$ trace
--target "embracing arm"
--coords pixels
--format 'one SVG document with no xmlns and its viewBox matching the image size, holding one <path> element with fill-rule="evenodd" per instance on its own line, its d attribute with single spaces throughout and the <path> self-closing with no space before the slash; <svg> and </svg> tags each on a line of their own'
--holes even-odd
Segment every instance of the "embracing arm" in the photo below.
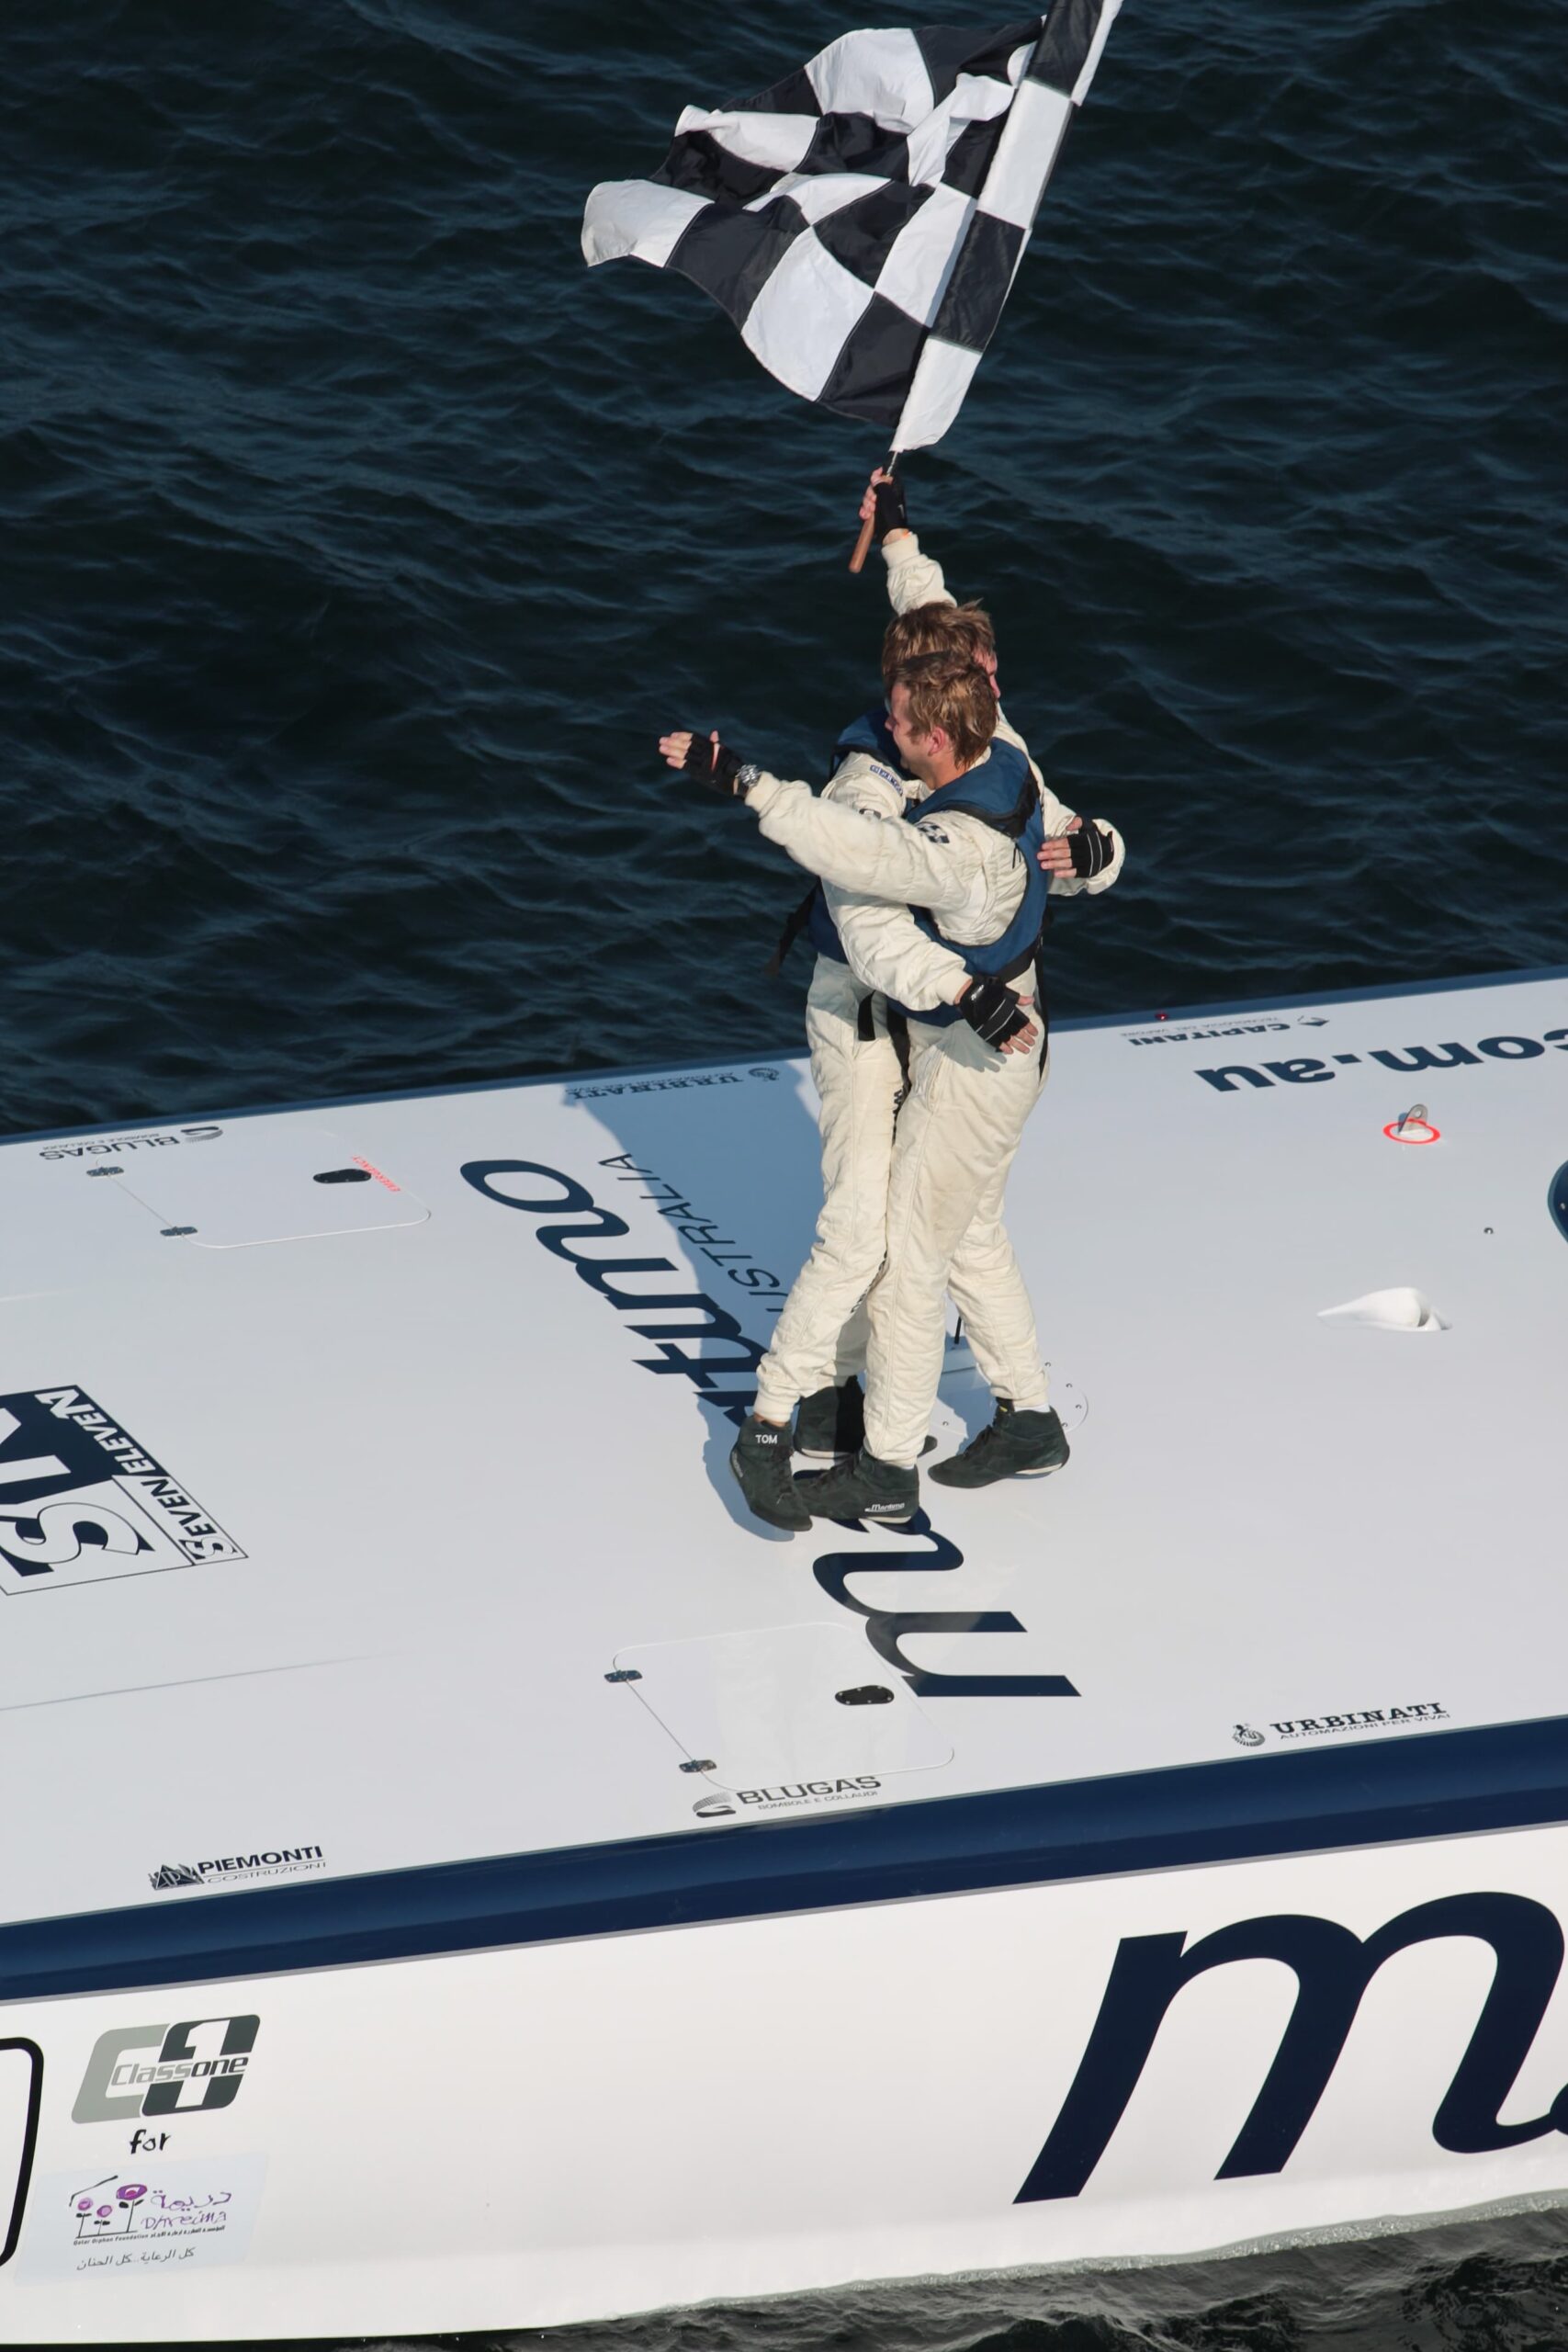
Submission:
<svg viewBox="0 0 1568 2352">
<path fill-rule="evenodd" d="M 926 936 L 907 905 L 852 892 L 824 882 L 824 896 L 852 973 L 862 985 L 913 1010 L 926 1010 L 956 1001 L 969 975 L 962 957 Z M 885 822 L 903 820 L 908 780 L 870 753 L 855 751 L 844 760 L 822 793 L 822 800 Z"/>
<path fill-rule="evenodd" d="M 1118 830 L 1104 819 L 1080 820 L 1046 787 L 1043 788 L 1047 842 L 1040 854 L 1040 863 L 1049 876 L 1048 888 L 1052 896 L 1099 895 L 1111 888 L 1121 876 L 1125 857 L 1125 845 Z M 1062 864 L 1061 854 L 1065 847 L 1070 863 Z"/>
<path fill-rule="evenodd" d="M 1045 841 L 1038 860 L 1047 877 L 1048 892 L 1053 896 L 1098 895 L 1111 888 L 1120 876 L 1126 854 L 1118 831 L 1105 820 L 1082 820 L 1045 782 L 1021 735 L 998 707 L 997 737 L 1012 744 L 1027 758 L 1041 798 Z M 1101 837 L 1093 846 L 1080 840 L 1075 853 L 1072 840 L 1084 832 L 1086 824 Z"/>
<path fill-rule="evenodd" d="M 886 996 L 914 1012 L 956 1002 L 969 975 L 962 957 L 921 932 L 908 907 L 841 890 L 825 883 L 824 894 L 849 966 L 856 979 L 863 986 Z"/>
<path fill-rule="evenodd" d="M 705 738 L 685 729 L 661 736 L 659 748 L 668 763 L 731 800 L 742 799 L 758 814 L 763 831 L 825 883 L 869 898 L 898 902 L 886 911 L 907 915 L 909 902 L 957 914 L 975 911 L 991 898 L 983 840 L 962 814 L 954 818 L 953 833 L 927 817 L 912 825 L 815 797 L 805 783 L 780 779 L 740 759 L 714 731 Z M 901 970 L 891 980 L 901 1001 L 916 1010 L 959 1001 L 964 1020 L 984 1043 L 1003 1053 L 1033 1051 L 1040 1032 L 1016 993 L 994 976 L 973 977 L 963 967 L 961 985 L 952 989 L 946 967 L 927 965 L 921 971 Z M 889 980 L 868 978 L 862 984 L 886 989 Z M 893 933 L 883 927 L 884 945 Z"/>
<path fill-rule="evenodd" d="M 940 911 L 961 912 L 974 901 L 981 860 L 971 845 L 926 824 L 891 824 L 813 795 L 806 782 L 784 780 L 761 771 L 743 794 L 765 834 L 804 868 L 844 890 Z"/>
<path fill-rule="evenodd" d="M 820 877 L 851 968 L 862 984 L 889 995 L 914 1013 L 957 1002 L 984 1041 L 1008 1050 L 1032 1049 L 1037 1034 L 1003 982 L 973 979 L 961 956 L 927 935 L 913 920 L 912 904 L 973 921 L 996 899 L 995 878 L 987 873 L 987 837 L 963 815 L 941 824 L 934 817 L 892 825 L 812 799 L 807 787 L 762 775 L 746 794 L 761 819 L 762 831 Z"/>
</svg>

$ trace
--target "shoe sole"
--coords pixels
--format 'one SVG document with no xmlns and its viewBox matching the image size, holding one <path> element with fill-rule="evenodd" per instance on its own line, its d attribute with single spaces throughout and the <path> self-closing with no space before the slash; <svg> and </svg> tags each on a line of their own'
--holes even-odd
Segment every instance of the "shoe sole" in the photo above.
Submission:
<svg viewBox="0 0 1568 2352">
<path fill-rule="evenodd" d="M 937 1483 L 951 1489 L 976 1491 L 990 1485 L 1016 1478 L 1041 1478 L 1055 1475 L 1067 1464 L 1064 1462 L 997 1473 L 993 1476 L 976 1479 L 943 1478 L 942 1473 L 946 1464 L 934 1465 L 928 1475 Z M 950 1459 L 956 1461 L 962 1457 L 955 1456 Z"/>
<path fill-rule="evenodd" d="M 746 1493 L 740 1472 L 731 1454 L 728 1464 L 737 1483 L 740 1487 L 748 1510 L 761 1521 L 780 1531 L 792 1533 L 808 1532 L 811 1524 L 809 1514 L 802 1521 L 787 1520 L 761 1507 Z"/>
<path fill-rule="evenodd" d="M 915 1513 L 897 1519 L 885 1516 L 847 1513 L 836 1514 L 822 1513 L 821 1517 L 826 1524 L 835 1524 L 881 1527 L 902 1532 L 912 1523 Z"/>
</svg>

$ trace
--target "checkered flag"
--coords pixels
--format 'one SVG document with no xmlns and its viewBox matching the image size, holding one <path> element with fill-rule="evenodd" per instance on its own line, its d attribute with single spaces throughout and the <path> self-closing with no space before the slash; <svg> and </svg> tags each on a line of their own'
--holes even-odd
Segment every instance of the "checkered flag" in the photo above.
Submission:
<svg viewBox="0 0 1568 2352">
<path fill-rule="evenodd" d="M 685 108 L 669 154 L 652 179 L 601 184 L 588 199 L 581 243 L 590 265 L 627 254 L 686 275 L 728 311 L 755 356 L 793 391 L 841 413 L 889 428 L 895 451 L 931 445 L 951 424 L 998 322 L 1074 107 L 1085 96 L 1121 0 L 1053 0 L 1048 12 L 987 33 L 960 27 L 851 31 L 761 96 L 718 111 Z"/>
</svg>

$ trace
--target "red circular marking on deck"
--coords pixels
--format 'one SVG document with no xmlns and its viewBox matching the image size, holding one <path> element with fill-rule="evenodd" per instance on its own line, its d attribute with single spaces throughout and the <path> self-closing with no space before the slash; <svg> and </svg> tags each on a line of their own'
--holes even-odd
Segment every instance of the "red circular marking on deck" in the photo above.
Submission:
<svg viewBox="0 0 1568 2352">
<path fill-rule="evenodd" d="M 1398 1143 L 1409 1145 L 1426 1145 L 1440 1139 L 1440 1131 L 1427 1122 L 1413 1122 L 1409 1130 L 1401 1132 L 1398 1121 L 1385 1126 L 1382 1131 L 1385 1136 Z M 1426 1133 L 1414 1132 L 1414 1128 L 1425 1126 Z"/>
</svg>

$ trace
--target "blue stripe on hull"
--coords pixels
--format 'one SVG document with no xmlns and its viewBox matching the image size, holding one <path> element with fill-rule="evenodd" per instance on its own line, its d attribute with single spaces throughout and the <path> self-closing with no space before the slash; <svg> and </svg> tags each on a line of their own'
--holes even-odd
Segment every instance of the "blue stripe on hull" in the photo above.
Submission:
<svg viewBox="0 0 1568 2352">
<path fill-rule="evenodd" d="M 918 1802 L 877 1809 L 344 1878 L 0 1927 L 0 1998 L 14 2000 L 333 1967 L 1015 1886 L 1513 1829 L 1568 1820 L 1568 1717 L 1521 1725 L 1419 1736 L 1304 1755 L 1258 1757 L 1076 1783 Z"/>
</svg>

